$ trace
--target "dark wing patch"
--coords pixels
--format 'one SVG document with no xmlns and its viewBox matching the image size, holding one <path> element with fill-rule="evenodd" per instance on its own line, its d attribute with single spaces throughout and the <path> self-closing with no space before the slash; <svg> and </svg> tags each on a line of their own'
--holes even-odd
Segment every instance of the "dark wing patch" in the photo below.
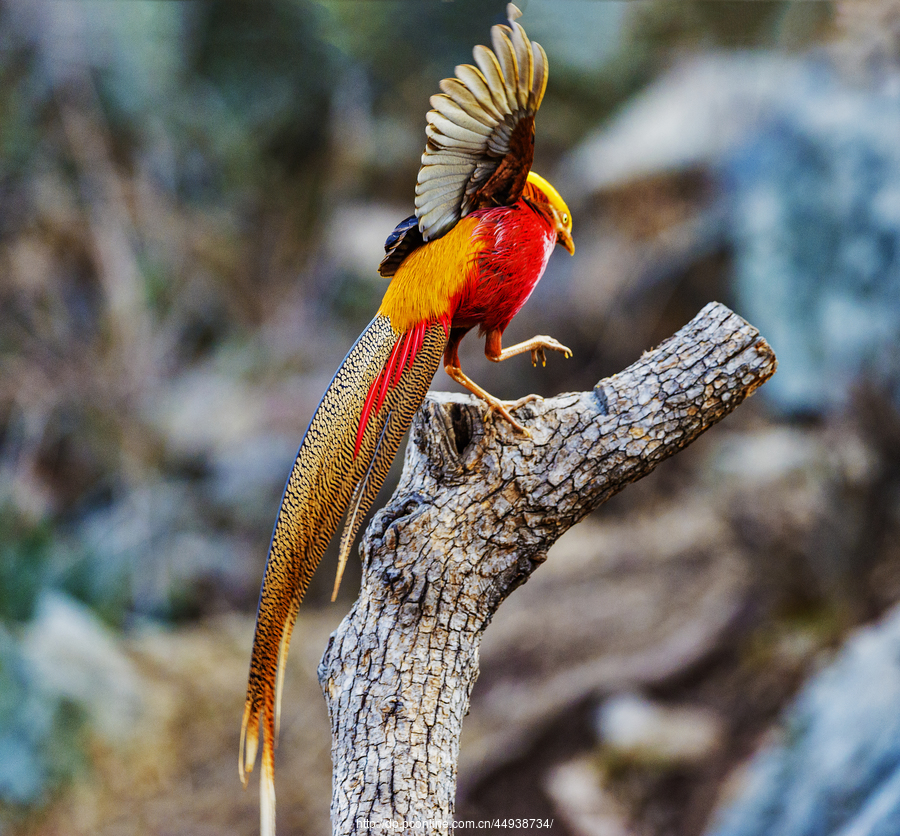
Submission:
<svg viewBox="0 0 900 836">
<path fill-rule="evenodd" d="M 511 2 L 506 8 L 510 26 L 499 25 L 491 28 L 492 49 L 477 45 L 472 53 L 476 65 L 461 65 L 456 68 L 456 77 L 441 82 L 442 93 L 431 97 L 432 110 L 427 115 L 427 143 L 417 181 L 415 207 L 422 239 L 427 242 L 443 235 L 468 213 L 484 206 L 513 204 L 520 197 L 533 159 L 534 116 L 540 105 L 547 83 L 547 57 L 538 43 L 528 41 L 523 28 L 515 22 L 521 13 Z"/>
<path fill-rule="evenodd" d="M 533 160 L 534 150 L 534 116 L 528 116 L 517 123 L 511 134 L 509 144 L 510 150 L 501 160 L 487 181 L 473 194 L 472 200 L 473 210 L 493 206 L 508 206 L 516 202 L 522 195 Z"/>
<path fill-rule="evenodd" d="M 423 245 L 424 241 L 418 226 L 418 220 L 415 215 L 411 215 L 397 225 L 385 242 L 385 254 L 378 268 L 379 274 L 386 278 L 392 277 L 405 258 L 413 251 Z"/>
</svg>

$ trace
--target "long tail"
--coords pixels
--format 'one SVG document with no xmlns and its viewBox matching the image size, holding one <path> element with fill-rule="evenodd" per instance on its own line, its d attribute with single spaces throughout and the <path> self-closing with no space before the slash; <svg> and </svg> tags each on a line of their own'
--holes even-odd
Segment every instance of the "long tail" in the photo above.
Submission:
<svg viewBox="0 0 900 836">
<path fill-rule="evenodd" d="M 240 741 L 239 772 L 244 785 L 255 764 L 262 724 L 261 827 L 263 836 L 274 836 L 274 750 L 278 727 L 284 666 L 300 602 L 344 512 L 349 508 L 342 543 L 338 579 L 361 522 L 382 484 L 400 443 L 428 389 L 446 345 L 449 323 L 444 320 L 420 324 L 405 332 L 397 333 L 386 316 L 380 315 L 373 320 L 348 353 L 319 404 L 300 447 L 283 496 L 270 547 L 260 595 Z"/>
</svg>

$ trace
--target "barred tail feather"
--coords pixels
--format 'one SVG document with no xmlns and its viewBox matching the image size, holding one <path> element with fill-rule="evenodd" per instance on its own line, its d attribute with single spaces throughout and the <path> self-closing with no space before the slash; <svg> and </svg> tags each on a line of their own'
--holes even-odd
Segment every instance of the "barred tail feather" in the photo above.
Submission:
<svg viewBox="0 0 900 836">
<path fill-rule="evenodd" d="M 390 413 L 384 424 L 375 448 L 367 473 L 357 485 L 351 500 L 341 537 L 338 562 L 332 594 L 332 603 L 336 600 L 350 551 L 358 529 L 374 498 L 383 483 L 383 478 L 369 478 L 376 464 L 382 457 L 382 453 L 385 449 L 383 444 L 390 419 Z M 387 461 L 387 466 L 389 469 L 391 461 Z M 373 492 L 372 485 L 377 485 Z"/>
<path fill-rule="evenodd" d="M 350 509 L 342 541 L 340 573 L 362 520 L 383 483 L 401 441 L 436 372 L 448 338 L 445 322 L 424 323 L 405 333 L 395 332 L 387 316 L 377 316 L 355 343 L 335 375 L 308 427 L 286 486 L 272 538 L 260 596 L 240 744 L 239 770 L 243 783 L 254 766 L 262 732 L 261 821 L 264 836 L 274 835 L 274 756 L 285 662 L 300 602 L 345 510 Z"/>
<path fill-rule="evenodd" d="M 421 322 L 406 332 L 389 358 L 381 374 L 371 388 L 370 396 L 377 391 L 378 404 L 374 414 L 361 413 L 357 444 L 365 437 L 375 438 L 374 450 L 366 457 L 369 463 L 366 472 L 357 484 L 351 501 L 340 543 L 338 566 L 332 596 L 335 600 L 349 555 L 360 526 L 382 486 L 404 435 L 423 399 L 441 359 L 449 332 L 449 322 L 443 319 L 433 323 Z M 381 386 L 387 387 L 382 395 Z"/>
</svg>

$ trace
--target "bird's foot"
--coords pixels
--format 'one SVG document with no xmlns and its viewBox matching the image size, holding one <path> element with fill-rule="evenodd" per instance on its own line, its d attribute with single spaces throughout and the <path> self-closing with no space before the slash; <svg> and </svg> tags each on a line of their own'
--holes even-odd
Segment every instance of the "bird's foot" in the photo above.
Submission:
<svg viewBox="0 0 900 836">
<path fill-rule="evenodd" d="M 507 407 L 504 403 L 475 383 L 457 365 L 447 364 L 445 370 L 449 376 L 487 403 L 491 411 L 498 413 L 521 434 L 527 437 L 531 437 L 530 431 L 510 414 L 510 408 L 514 409 L 523 402 L 528 402 L 523 398 Z"/>
<path fill-rule="evenodd" d="M 510 415 L 510 409 L 514 409 L 521 405 L 519 401 L 510 403 L 508 407 L 500 401 L 496 399 L 486 400 L 491 410 L 500 414 L 519 433 L 528 438 L 532 437 L 531 431 Z"/>
<path fill-rule="evenodd" d="M 534 394 L 530 394 L 513 401 L 507 402 L 507 408 L 510 410 L 515 410 L 537 400 L 542 400 L 541 396 Z"/>
<path fill-rule="evenodd" d="M 566 359 L 572 357 L 572 351 L 567 347 L 563 345 L 553 338 L 548 336 L 539 336 L 528 342 L 532 343 L 530 350 L 533 367 L 536 366 L 539 359 L 542 366 L 546 367 L 546 359 L 545 350 L 552 350 L 562 353 Z"/>
</svg>

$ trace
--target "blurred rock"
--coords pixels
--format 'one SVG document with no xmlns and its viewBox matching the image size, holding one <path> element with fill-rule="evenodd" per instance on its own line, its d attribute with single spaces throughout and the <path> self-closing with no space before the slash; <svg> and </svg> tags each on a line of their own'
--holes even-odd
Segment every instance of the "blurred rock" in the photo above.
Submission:
<svg viewBox="0 0 900 836">
<path fill-rule="evenodd" d="M 892 394 L 896 407 L 900 402 L 900 226 L 900 71 L 887 66 L 875 77 L 847 79 L 824 54 L 795 59 L 767 53 L 734 53 L 698 57 L 680 64 L 633 99 L 611 123 L 587 139 L 566 162 L 563 189 L 573 203 L 599 192 L 638 190 L 646 181 L 685 172 L 703 172 L 717 183 L 718 198 L 694 203 L 695 216 L 656 235 L 656 258 L 637 251 L 628 258 L 613 254 L 635 282 L 647 282 L 659 271 L 668 239 L 678 232 L 669 254 L 679 265 L 706 257 L 713 239 L 733 252 L 738 311 L 762 330 L 779 357 L 779 371 L 762 396 L 790 415 L 818 414 L 846 406 L 860 378 Z"/>
<path fill-rule="evenodd" d="M 709 709 L 690 706 L 666 706 L 638 694 L 619 694 L 605 701 L 596 713 L 595 722 L 600 741 L 613 756 L 633 762 L 668 767 L 699 762 L 713 754 L 722 746 L 724 739 L 724 727 L 720 718 Z"/>
<path fill-rule="evenodd" d="M 11 807 L 33 804 L 41 800 L 51 788 L 55 778 L 63 777 L 77 759 L 73 738 L 77 731 L 77 719 L 65 716 L 64 708 L 59 701 L 39 686 L 32 668 L 24 657 L 21 648 L 5 629 L 0 628 L 0 830 L 5 831 L 6 819 Z"/>
<path fill-rule="evenodd" d="M 839 433 L 804 431 L 783 426 L 746 433 L 723 433 L 711 451 L 705 477 L 714 503 L 728 522 L 745 553 L 759 589 L 766 589 L 765 598 L 781 606 L 796 607 L 825 602 L 860 613 L 866 611 L 864 574 L 878 556 L 872 552 L 872 538 L 881 537 L 881 525 L 875 512 L 882 468 L 874 451 L 848 427 Z"/>
<path fill-rule="evenodd" d="M 900 141 L 900 75 L 890 89 L 851 87 L 826 66 L 809 64 L 804 78 L 787 83 L 762 124 L 730 157 L 723 176 L 733 207 L 732 233 L 740 311 L 764 332 L 779 357 L 779 370 L 765 396 L 789 413 L 813 413 L 846 406 L 854 384 L 862 377 L 893 389 L 900 380 L 900 363 L 896 349 L 900 334 Z"/>
<path fill-rule="evenodd" d="M 879 625 L 857 632 L 833 662 L 806 686 L 785 717 L 780 741 L 762 751 L 731 783 L 731 799 L 725 803 L 708 832 L 711 836 L 816 836 L 823 833 L 838 836 L 892 836 L 900 831 L 900 609 L 894 609 Z"/>
<path fill-rule="evenodd" d="M 0 627 L 0 831 L 6 833 L 5 825 L 20 818 L 25 808 L 47 801 L 52 792 L 81 773 L 88 756 L 84 745 L 88 736 L 105 745 L 120 745 L 133 742 L 145 717 L 144 682 L 122 648 L 122 643 L 89 609 L 60 593 L 45 591 L 39 596 L 33 617 L 16 641 Z"/>
<path fill-rule="evenodd" d="M 142 713 L 141 680 L 111 631 L 86 607 L 59 593 L 44 591 L 38 601 L 34 618 L 28 625 L 22 639 L 23 653 L 42 689 L 55 697 L 69 700 L 84 709 L 96 734 L 113 741 L 127 738 L 133 733 Z"/>
<path fill-rule="evenodd" d="M 578 759 L 555 766 L 546 777 L 544 787 L 573 836 L 629 836 L 633 832 L 628 828 L 625 810 L 604 786 L 601 773 L 592 762 L 586 759 Z"/>
<path fill-rule="evenodd" d="M 607 519 L 603 526 L 587 521 L 570 530 L 551 550 L 546 565 L 504 603 L 484 636 L 481 652 L 481 674 L 463 730 L 460 766 L 460 794 L 464 794 L 480 777 L 516 758 L 547 724 L 591 695 L 603 695 L 658 684 L 691 669 L 721 646 L 746 603 L 748 571 L 732 550 L 727 530 L 703 500 L 670 510 L 619 521 Z"/>
<path fill-rule="evenodd" d="M 83 594 L 98 608 L 123 605 L 139 615 L 170 616 L 197 606 L 195 598 L 199 582 L 216 579 L 222 588 L 239 587 L 246 583 L 249 569 L 244 559 L 245 548 L 238 538 L 227 533 L 210 533 L 205 526 L 205 508 L 200 491 L 190 489 L 189 483 L 175 478 L 147 483 L 118 495 L 113 503 L 86 516 L 75 532 L 81 547 L 90 557 L 90 574 L 83 582 Z"/>
<path fill-rule="evenodd" d="M 148 625 L 124 639 L 119 649 L 139 676 L 144 713 L 132 737 L 113 744 L 95 736 L 90 745 L 90 769 L 82 769 L 35 819 L 3 831 L 6 836 L 120 836 L 124 834 L 171 834 L 252 836 L 259 833 L 258 791 L 255 772 L 246 791 L 241 788 L 235 763 L 254 620 L 249 617 L 225 616 L 173 630 Z M 331 783 L 329 721 L 315 673 L 320 652 L 341 614 L 333 609 L 324 616 L 306 611 L 299 616 L 291 657 L 287 665 L 278 762 L 278 805 L 279 833 L 317 834 L 330 832 L 328 815 Z M 0 788 L 7 760 L 0 756 Z"/>
<path fill-rule="evenodd" d="M 765 117 L 773 102 L 804 75 L 803 64 L 795 59 L 769 53 L 732 52 L 694 56 L 682 62 L 653 82 L 624 106 L 611 122 L 591 134 L 570 154 L 563 170 L 566 194 L 573 200 L 582 200 L 590 194 L 646 177 L 688 169 L 714 167 L 726 153 Z"/>
</svg>

